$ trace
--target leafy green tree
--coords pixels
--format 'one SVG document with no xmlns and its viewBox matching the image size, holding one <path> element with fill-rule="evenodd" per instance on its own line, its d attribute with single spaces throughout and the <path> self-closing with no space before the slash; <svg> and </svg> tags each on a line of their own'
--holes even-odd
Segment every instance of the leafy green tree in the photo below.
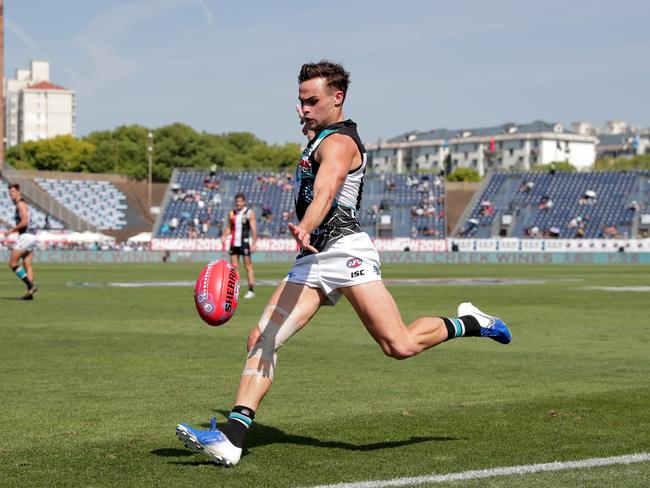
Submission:
<svg viewBox="0 0 650 488">
<path fill-rule="evenodd" d="M 634 170 L 650 170 L 650 153 L 629 158 L 625 157 L 620 157 L 615 159 L 609 158 L 597 160 L 594 165 L 595 170 L 611 171 Z"/>
<path fill-rule="evenodd" d="M 17 166 L 21 168 L 31 168 L 40 170 L 61 171 L 71 171 L 75 172 L 88 170 L 90 160 L 95 150 L 95 146 L 91 142 L 80 140 L 68 135 L 63 135 L 50 139 L 35 141 L 29 141 L 7 153 L 7 159 L 10 164 L 17 160 L 21 162 Z"/>
<path fill-rule="evenodd" d="M 470 168 L 456 168 L 454 171 L 447 175 L 447 181 L 454 182 L 464 181 L 469 182 L 477 182 L 481 181 L 481 177 L 477 171 Z"/>
<path fill-rule="evenodd" d="M 119 173 L 135 179 L 145 179 L 148 174 L 148 160 L 149 132 L 153 134 L 152 168 L 155 181 L 168 181 L 174 168 L 209 168 L 214 165 L 223 170 L 260 169 L 278 170 L 296 164 L 300 156 L 301 147 L 296 144 L 270 145 L 247 132 L 220 134 L 199 133 L 185 124 L 175 123 L 156 129 L 150 129 L 137 125 L 123 125 L 112 130 L 96 131 L 79 140 L 69 136 L 26 143 L 7 149 L 6 160 L 18 169 L 33 169 Z"/>
<path fill-rule="evenodd" d="M 554 168 L 556 171 L 569 172 L 576 172 L 577 168 L 566 161 L 558 161 L 547 164 L 539 164 L 531 166 L 530 170 L 537 172 L 547 172 Z"/>
</svg>

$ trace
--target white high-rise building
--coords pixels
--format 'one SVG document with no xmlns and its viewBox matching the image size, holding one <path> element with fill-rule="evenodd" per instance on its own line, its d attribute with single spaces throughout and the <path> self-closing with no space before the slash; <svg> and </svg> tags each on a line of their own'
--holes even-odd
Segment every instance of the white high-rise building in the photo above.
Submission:
<svg viewBox="0 0 650 488">
<path fill-rule="evenodd" d="M 65 88 L 51 83 L 49 62 L 43 61 L 32 61 L 29 69 L 17 69 L 15 79 L 5 80 L 5 113 L 6 147 L 11 147 L 26 141 L 46 139 L 61 135 L 74 135 L 76 131 L 76 96 L 74 91 Z"/>
</svg>

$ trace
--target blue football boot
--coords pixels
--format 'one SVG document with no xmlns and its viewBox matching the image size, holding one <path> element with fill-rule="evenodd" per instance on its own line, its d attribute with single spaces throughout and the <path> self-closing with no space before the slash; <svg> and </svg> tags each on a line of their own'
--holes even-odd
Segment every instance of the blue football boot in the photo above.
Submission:
<svg viewBox="0 0 650 488">
<path fill-rule="evenodd" d="M 502 344 L 509 344 L 512 340 L 512 335 L 505 323 L 498 318 L 486 314 L 481 311 L 470 302 L 460 303 L 457 311 L 458 317 L 469 315 L 475 317 L 480 326 L 480 332 L 481 336 L 490 338 Z"/>
<path fill-rule="evenodd" d="M 226 436 L 216 428 L 216 418 L 210 418 L 211 426 L 210 430 L 205 430 L 195 429 L 185 424 L 178 424 L 176 427 L 176 435 L 188 449 L 205 455 L 212 459 L 215 463 L 227 466 L 233 466 L 239 463 L 243 449 L 234 446 Z"/>
</svg>

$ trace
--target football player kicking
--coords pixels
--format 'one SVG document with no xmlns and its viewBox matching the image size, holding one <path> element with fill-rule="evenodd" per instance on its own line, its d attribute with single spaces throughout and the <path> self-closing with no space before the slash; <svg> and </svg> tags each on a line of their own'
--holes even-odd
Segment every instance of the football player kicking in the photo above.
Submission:
<svg viewBox="0 0 650 488">
<path fill-rule="evenodd" d="M 343 295 L 350 302 L 365 327 L 387 356 L 397 359 L 405 359 L 451 339 L 463 337 L 486 337 L 503 344 L 511 343 L 511 334 L 503 320 L 484 313 L 468 302 L 459 304 L 456 317 L 422 317 L 405 327 L 395 302 L 382 281 L 378 254 L 368 235 L 363 232 L 357 219 L 366 165 L 366 152 L 357 133 L 356 124 L 342 115 L 350 76 L 341 65 L 322 61 L 315 64 L 303 64 L 299 76 L 299 116 L 309 140 L 297 168 L 295 194 L 296 214 L 300 220 L 298 224 L 289 224 L 289 229 L 301 250 L 292 269 L 273 294 L 257 325 L 248 337 L 248 355 L 240 381 L 236 402 L 225 425 L 217 427 L 213 418 L 210 430 L 199 430 L 184 424 L 177 424 L 176 434 L 189 449 L 203 454 L 220 464 L 235 465 L 239 462 L 247 433 L 252 424 L 261 401 L 271 386 L 276 368 L 276 353 L 285 341 L 307 324 L 323 305 L 334 305 Z"/>
</svg>

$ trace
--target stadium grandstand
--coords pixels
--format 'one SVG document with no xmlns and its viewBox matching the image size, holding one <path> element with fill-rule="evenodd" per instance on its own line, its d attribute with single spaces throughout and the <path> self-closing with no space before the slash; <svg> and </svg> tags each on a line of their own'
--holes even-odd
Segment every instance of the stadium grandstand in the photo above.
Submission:
<svg viewBox="0 0 650 488">
<path fill-rule="evenodd" d="M 531 238 L 626 238 L 647 237 L 644 215 L 650 207 L 650 171 L 595 172 L 577 173 L 552 171 L 548 173 L 533 172 L 517 173 L 494 173 L 488 176 L 468 206 L 457 228 L 456 235 L 463 237 L 483 238 L 502 237 Z"/>
<path fill-rule="evenodd" d="M 246 194 L 248 203 L 259 217 L 258 234 L 262 237 L 287 237 L 287 224 L 294 219 L 293 196 L 293 175 L 286 173 L 227 172 L 213 173 L 206 171 L 176 170 L 173 175 L 153 235 L 158 238 L 218 238 L 235 195 L 240 192 Z M 368 175 L 364 182 L 362 210 L 359 219 L 365 231 L 372 237 L 446 238 L 447 232 L 445 209 L 445 182 L 439 175 L 384 174 L 379 176 Z"/>
<path fill-rule="evenodd" d="M 9 186 L 6 181 L 0 179 L 0 224 L 10 227 L 14 225 L 15 211 L 15 207 L 9 195 Z M 30 219 L 31 226 L 35 229 L 48 229 L 61 230 L 65 227 L 60 221 L 38 208 L 30 206 L 31 212 Z"/>
<path fill-rule="evenodd" d="M 151 232 L 155 219 L 149 214 L 147 198 L 148 191 L 146 182 L 136 182 L 119 175 L 36 171 L 19 171 L 5 163 L 0 181 L 0 229 L 12 227 L 14 222 L 14 205 L 9 196 L 8 188 L 10 183 L 18 183 L 30 209 L 30 227 L 36 231 L 52 231 L 56 233 L 83 232 L 101 233 L 117 242 L 126 241 L 128 237 L 144 232 Z M 153 183 L 152 188 L 152 206 L 157 208 L 168 186 L 166 183 Z"/>
<path fill-rule="evenodd" d="M 574 172 L 546 172 L 495 172 L 487 175 L 480 184 L 449 183 L 439 174 L 410 174 L 396 173 L 368 174 L 364 183 L 363 199 L 359 219 L 365 231 L 373 238 L 391 238 L 432 239 L 461 238 L 486 239 L 503 237 L 514 238 L 646 238 L 650 229 L 650 171 Z M 213 172 L 205 170 L 175 169 L 169 183 L 155 183 L 153 206 L 160 210 L 155 219 L 147 212 L 147 184 L 115 175 L 20 171 L 11 168 L 3 173 L 11 177 L 0 181 L 0 228 L 13 226 L 14 208 L 8 194 L 8 183 L 17 181 L 29 191 L 23 192 L 32 210 L 31 221 L 35 230 L 101 232 L 121 243 L 138 233 L 151 232 L 154 239 L 219 239 L 236 193 L 244 193 L 258 217 L 258 235 L 263 238 L 288 239 L 287 224 L 295 219 L 293 204 L 294 175 L 287 172 Z"/>
<path fill-rule="evenodd" d="M 100 230 L 118 230 L 123 228 L 126 224 L 124 209 L 128 208 L 125 204 L 126 196 L 109 181 L 53 179 L 36 178 L 35 181 L 50 195 L 58 202 Z"/>
</svg>

